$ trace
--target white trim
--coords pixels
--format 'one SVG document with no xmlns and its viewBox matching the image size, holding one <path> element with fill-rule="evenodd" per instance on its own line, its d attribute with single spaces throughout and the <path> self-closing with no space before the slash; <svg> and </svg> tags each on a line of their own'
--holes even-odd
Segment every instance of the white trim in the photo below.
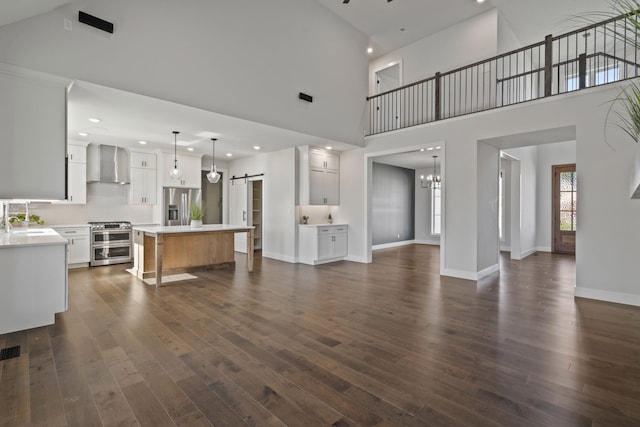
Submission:
<svg viewBox="0 0 640 427">
<path fill-rule="evenodd" d="M 452 269 L 444 269 L 446 270 L 442 270 L 441 275 L 444 276 L 452 277 L 457 278 L 474 281 L 478 280 L 477 279 L 477 273 L 460 270 Z"/>
<path fill-rule="evenodd" d="M 444 276 L 452 277 L 474 281 L 477 281 L 500 270 L 499 264 L 495 264 L 491 266 L 478 272 L 472 272 L 460 270 L 450 269 L 446 269 L 440 274 Z"/>
<path fill-rule="evenodd" d="M 269 252 L 264 252 L 263 250 L 262 255 L 263 258 L 268 258 L 282 261 L 290 263 L 297 263 L 297 259 L 294 257 L 288 256 L 281 254 Z"/>
<path fill-rule="evenodd" d="M 536 248 L 531 248 L 533 249 L 530 249 L 521 253 L 520 256 L 521 257 L 514 257 L 512 252 L 512 256 L 511 259 L 516 260 L 521 260 L 531 255 L 537 251 Z"/>
<path fill-rule="evenodd" d="M 500 270 L 499 264 L 498 263 L 482 270 L 477 273 L 477 280 L 479 280 Z"/>
<path fill-rule="evenodd" d="M 538 246 L 537 248 L 536 246 L 536 251 L 541 252 L 552 252 L 552 248 L 550 247 L 546 247 Z"/>
<path fill-rule="evenodd" d="M 500 247 L 500 251 L 504 251 L 509 252 L 511 251 L 511 247 L 510 245 L 506 246 L 508 245 L 501 245 Z"/>
<path fill-rule="evenodd" d="M 405 241 L 401 241 L 395 242 L 376 245 L 373 245 L 372 248 L 373 251 L 380 249 L 384 249 L 389 248 L 411 245 L 415 243 L 415 240 L 407 240 Z"/>
<path fill-rule="evenodd" d="M 574 296 L 578 298 L 583 298 L 608 302 L 636 306 L 640 306 L 640 295 L 607 291 L 598 289 L 575 287 L 574 290 Z"/>
<path fill-rule="evenodd" d="M 366 257 L 360 256 L 355 256 L 349 255 L 344 258 L 345 262 L 346 261 L 361 263 L 366 263 L 364 264 L 371 263 L 371 261 L 366 260 Z"/>
<path fill-rule="evenodd" d="M 414 241 L 416 245 L 417 244 L 427 245 L 440 246 L 440 240 L 438 239 L 417 239 Z"/>
</svg>

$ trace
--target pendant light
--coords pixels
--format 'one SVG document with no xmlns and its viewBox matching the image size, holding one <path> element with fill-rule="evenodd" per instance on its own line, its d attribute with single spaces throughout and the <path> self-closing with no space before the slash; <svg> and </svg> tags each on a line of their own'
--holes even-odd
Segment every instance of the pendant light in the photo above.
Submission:
<svg viewBox="0 0 640 427">
<path fill-rule="evenodd" d="M 212 144 L 212 161 L 211 168 L 210 172 L 206 175 L 207 178 L 210 183 L 215 184 L 220 180 L 221 175 L 217 172 L 215 164 L 215 142 L 218 140 L 215 138 L 211 138 Z"/>
<path fill-rule="evenodd" d="M 422 188 L 433 189 L 440 189 L 441 183 L 441 176 L 436 174 L 436 160 L 438 156 L 434 155 L 433 158 L 433 174 L 426 176 L 426 183 L 423 175 L 421 175 L 421 184 Z"/>
<path fill-rule="evenodd" d="M 169 175 L 172 180 L 178 180 L 182 178 L 183 172 L 182 170 L 178 168 L 177 163 L 177 135 L 181 132 L 177 131 L 173 131 L 174 137 L 174 167 L 169 171 Z"/>
</svg>

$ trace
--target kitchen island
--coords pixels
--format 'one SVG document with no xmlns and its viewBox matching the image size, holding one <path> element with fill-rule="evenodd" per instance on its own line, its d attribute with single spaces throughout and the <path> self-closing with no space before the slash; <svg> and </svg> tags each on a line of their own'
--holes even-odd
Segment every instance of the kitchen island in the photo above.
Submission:
<svg viewBox="0 0 640 427">
<path fill-rule="evenodd" d="M 55 313 L 67 311 L 67 240 L 50 228 L 27 228 L 17 227 L 9 232 L 0 232 L 0 322 L 0 334 L 8 333 L 53 324 L 55 320 Z"/>
<path fill-rule="evenodd" d="M 221 224 L 216 224 L 193 228 L 186 226 L 133 226 L 134 247 L 133 251 L 134 259 L 133 273 L 139 278 L 144 279 L 155 277 L 156 286 L 162 285 L 162 275 L 174 274 L 205 269 L 235 267 L 234 238 L 235 233 L 247 233 L 247 268 L 249 272 L 253 271 L 253 257 L 254 227 L 240 226 Z"/>
</svg>

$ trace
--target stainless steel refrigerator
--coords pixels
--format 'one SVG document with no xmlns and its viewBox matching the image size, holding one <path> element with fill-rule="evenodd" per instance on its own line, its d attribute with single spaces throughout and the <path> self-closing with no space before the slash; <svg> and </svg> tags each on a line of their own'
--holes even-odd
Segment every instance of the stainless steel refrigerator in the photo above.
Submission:
<svg viewBox="0 0 640 427">
<path fill-rule="evenodd" d="M 164 200 L 163 198 L 164 208 L 163 212 L 164 218 L 164 225 L 174 226 L 175 225 L 190 225 L 190 208 L 192 204 L 202 205 L 202 194 L 200 189 L 176 188 L 167 186 L 164 190 Z"/>
</svg>

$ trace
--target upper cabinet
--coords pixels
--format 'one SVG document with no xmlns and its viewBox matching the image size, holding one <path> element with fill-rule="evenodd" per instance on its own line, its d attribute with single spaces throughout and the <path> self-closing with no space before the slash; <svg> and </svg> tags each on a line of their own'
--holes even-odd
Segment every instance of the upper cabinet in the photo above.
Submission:
<svg viewBox="0 0 640 427">
<path fill-rule="evenodd" d="M 177 155 L 177 167 L 183 171 L 182 177 L 178 180 L 174 180 L 169 177 L 169 170 L 174 168 L 174 154 L 164 154 L 164 168 L 160 171 L 160 175 L 162 178 L 163 187 L 199 188 L 201 188 L 201 156 Z"/>
<path fill-rule="evenodd" d="M 66 130 L 66 87 L 68 82 L 56 77 L 0 63 L 0 126 L 3 136 L 0 160 L 0 199 L 27 199 L 64 200 L 66 191 L 65 185 Z"/>
<path fill-rule="evenodd" d="M 339 154 L 320 148 L 304 146 L 298 147 L 299 165 L 299 194 L 298 205 L 339 205 Z"/>
<path fill-rule="evenodd" d="M 153 153 L 130 151 L 130 176 L 129 199 L 129 204 L 134 204 L 155 205 L 157 201 L 157 196 L 156 162 L 157 156 Z"/>
<path fill-rule="evenodd" d="M 68 160 L 67 203 L 74 204 L 86 204 L 87 198 L 87 181 L 86 146 L 83 145 L 69 144 L 67 156 Z"/>
</svg>

